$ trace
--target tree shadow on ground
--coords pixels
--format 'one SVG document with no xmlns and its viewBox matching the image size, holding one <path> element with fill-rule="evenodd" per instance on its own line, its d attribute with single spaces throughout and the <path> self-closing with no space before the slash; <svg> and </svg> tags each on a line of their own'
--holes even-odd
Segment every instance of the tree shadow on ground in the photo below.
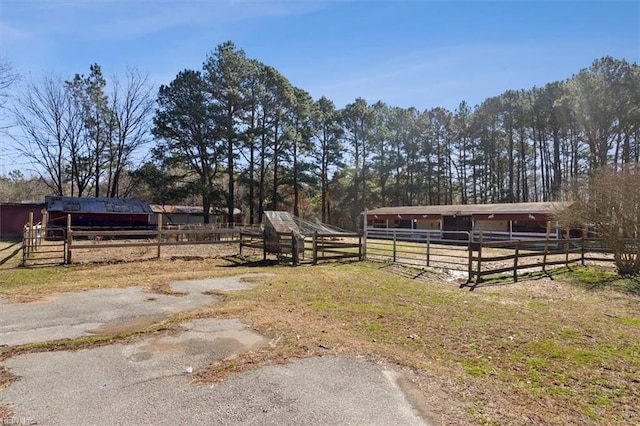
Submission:
<svg viewBox="0 0 640 426">
<path fill-rule="evenodd" d="M 640 297 L 640 276 L 623 276 L 609 270 L 605 271 L 594 269 L 587 269 L 584 271 L 578 271 L 573 276 L 573 281 L 579 286 L 588 290 L 596 291 L 599 290 L 611 290 Z"/>
<path fill-rule="evenodd" d="M 544 279 L 549 279 L 554 280 L 562 278 L 581 288 L 591 291 L 606 290 L 610 290 L 625 294 L 636 296 L 640 296 L 640 276 L 624 276 L 618 275 L 612 268 L 580 267 L 564 267 L 549 269 L 545 271 L 534 271 L 518 275 L 517 282 L 513 278 L 513 274 L 489 278 L 478 283 L 469 282 L 460 287 L 468 287 L 471 292 L 477 288 L 518 284 L 524 281 L 534 281 Z"/>
<path fill-rule="evenodd" d="M 15 257 L 20 253 L 22 249 L 21 242 L 15 242 L 1 249 L 0 248 L 0 253 L 6 257 L 0 258 L 0 265 L 3 265 Z M 9 251 L 13 249 L 13 251 Z M 14 247 L 19 246 L 16 248 Z"/>
<path fill-rule="evenodd" d="M 257 260 L 254 258 L 247 257 L 235 254 L 237 255 L 232 255 L 224 256 L 221 258 L 225 260 L 230 263 L 221 267 L 261 267 L 274 266 L 278 265 L 278 261 L 274 259 L 263 259 Z"/>
</svg>

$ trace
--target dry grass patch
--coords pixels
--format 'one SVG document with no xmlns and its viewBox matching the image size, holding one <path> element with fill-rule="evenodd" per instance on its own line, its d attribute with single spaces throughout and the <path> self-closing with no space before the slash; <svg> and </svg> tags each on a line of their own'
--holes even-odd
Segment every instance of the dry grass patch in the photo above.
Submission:
<svg viewBox="0 0 640 426">
<path fill-rule="evenodd" d="M 375 263 L 334 263 L 311 267 L 253 266 L 210 258 L 196 261 L 166 260 L 26 269 L 4 264 L 0 266 L 0 297 L 14 300 L 88 288 L 140 285 L 154 291 L 167 291 L 170 281 L 269 271 L 273 276 L 261 278 L 263 284 L 251 290 L 218 294 L 221 303 L 174 316 L 172 323 L 203 317 L 239 317 L 272 340 L 270 347 L 226 359 L 199 371 L 197 381 L 221 381 L 227 374 L 302 357 L 330 354 L 350 354 L 389 363 L 410 372 L 432 410 L 440 415 L 443 424 L 640 424 L 640 285 L 585 268 L 557 274 L 550 278 L 482 286 L 471 292 L 434 276 L 430 282 L 390 273 Z"/>
<path fill-rule="evenodd" d="M 219 256 L 199 258 L 198 260 L 185 260 L 181 257 L 142 260 L 107 262 L 97 262 L 98 255 L 94 254 L 95 259 L 89 263 L 75 263 L 71 265 L 65 265 L 42 267 L 20 267 L 18 256 L 13 256 L 0 266 L 0 298 L 14 302 L 28 302 L 40 299 L 52 294 L 62 292 L 83 291 L 96 288 L 111 288 L 140 286 L 151 292 L 173 294 L 169 286 L 172 281 L 209 278 L 245 273 L 253 269 L 245 266 L 234 266 Z M 3 248 L 10 244 L 0 242 L 0 258 L 4 253 Z"/>
<path fill-rule="evenodd" d="M 631 424 L 640 421 L 640 343 L 639 298 L 608 290 L 595 291 L 563 281 L 544 279 L 497 287 L 478 288 L 473 292 L 461 290 L 454 284 L 427 283 L 385 273 L 376 264 L 356 263 L 294 268 L 277 268 L 277 273 L 266 285 L 247 291 L 228 295 L 221 305 L 210 310 L 211 315 L 245 317 L 257 330 L 279 341 L 274 350 L 247 354 L 229 359 L 200 372 L 200 380 L 220 380 L 227 373 L 295 357 L 347 352 L 412 368 L 419 383 L 439 410 L 445 423 L 495 424 Z"/>
</svg>

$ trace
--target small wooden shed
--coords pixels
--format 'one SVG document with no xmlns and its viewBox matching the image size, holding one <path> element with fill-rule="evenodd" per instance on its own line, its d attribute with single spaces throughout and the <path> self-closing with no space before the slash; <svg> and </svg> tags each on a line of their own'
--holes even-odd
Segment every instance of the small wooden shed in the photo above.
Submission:
<svg viewBox="0 0 640 426">
<path fill-rule="evenodd" d="M 292 254 L 294 245 L 299 253 L 304 253 L 304 240 L 305 236 L 302 233 L 300 228 L 293 215 L 289 212 L 277 211 L 265 211 L 263 214 L 263 223 L 266 252 L 279 255 L 286 253 Z"/>
</svg>

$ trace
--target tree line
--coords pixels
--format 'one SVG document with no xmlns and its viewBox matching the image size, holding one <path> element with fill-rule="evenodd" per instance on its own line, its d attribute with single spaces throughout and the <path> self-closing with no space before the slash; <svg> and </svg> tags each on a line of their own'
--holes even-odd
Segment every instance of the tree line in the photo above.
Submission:
<svg viewBox="0 0 640 426">
<path fill-rule="evenodd" d="M 69 81 L 53 76 L 46 76 L 40 82 L 28 81 L 10 111 L 16 129 L 13 133 L 5 129 L 3 136 L 16 139 L 19 154 L 34 167 L 29 172 L 38 176 L 38 180 L 47 187 L 50 195 L 125 197 L 132 193 L 133 187 L 129 175 L 135 166 L 134 155 L 150 142 L 149 125 L 154 109 L 153 90 L 148 83 L 147 76 L 137 70 L 128 70 L 124 84 L 114 77 L 107 94 L 107 81 L 99 64 L 90 65 L 90 75 L 77 74 Z M 21 173 L 10 173 L 10 179 L 4 178 L 5 182 L 10 182 L 25 174 Z"/>
<path fill-rule="evenodd" d="M 21 140 L 25 153 L 36 152 L 48 161 L 39 163 L 46 171 L 41 177 L 58 193 L 80 195 L 91 189 L 96 196 L 101 193 L 111 196 L 139 196 L 155 203 L 174 204 L 190 199 L 206 208 L 226 209 L 232 221 L 234 208 L 242 208 L 249 223 L 259 223 L 265 210 L 291 210 L 295 215 L 357 230 L 361 211 L 378 206 L 505 202 L 551 201 L 568 199 L 571 187 L 603 166 L 637 163 L 640 157 L 640 69 L 637 64 L 605 56 L 566 80 L 527 89 L 509 90 L 472 107 L 463 101 L 454 111 L 439 107 L 423 110 L 396 107 L 359 98 L 340 109 L 326 96 L 315 100 L 304 90 L 293 85 L 275 69 L 247 56 L 231 42 L 225 42 L 208 55 L 200 70 L 183 70 L 168 84 L 160 87 L 154 100 L 140 74 L 130 74 L 125 85 L 115 85 L 106 97 L 99 66 L 93 65 L 89 77 L 80 76 L 56 86 L 61 92 L 34 85 L 20 104 L 24 116 L 16 115 L 24 136 Z M 78 121 L 42 126 L 32 105 L 54 104 L 67 96 L 64 113 L 80 115 Z M 151 145 L 143 164 L 132 168 L 133 153 Z M 42 129 L 49 135 L 47 145 L 58 137 L 58 148 L 42 153 Z M 140 102 L 125 101 L 127 94 Z M 51 92 L 41 100 L 36 95 Z"/>
</svg>

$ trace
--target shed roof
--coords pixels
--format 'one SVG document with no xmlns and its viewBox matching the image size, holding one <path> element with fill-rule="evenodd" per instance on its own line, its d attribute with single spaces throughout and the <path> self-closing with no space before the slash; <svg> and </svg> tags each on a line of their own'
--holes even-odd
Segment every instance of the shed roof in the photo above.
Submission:
<svg viewBox="0 0 640 426">
<path fill-rule="evenodd" d="M 97 197 L 75 197 L 53 196 L 46 196 L 45 201 L 48 212 L 83 213 L 102 213 L 125 214 L 147 214 L 152 213 L 151 208 L 147 202 L 137 199 L 128 199 Z"/>
<path fill-rule="evenodd" d="M 366 215 L 430 215 L 451 216 L 455 215 L 466 216 L 470 216 L 478 214 L 502 214 L 506 215 L 527 214 L 542 214 L 551 215 L 567 207 L 570 204 L 566 202 L 534 202 L 532 203 L 508 203 L 486 204 L 460 205 L 447 205 L 413 206 L 384 207 L 368 210 Z"/>
<path fill-rule="evenodd" d="M 203 215 L 203 207 L 201 206 L 168 205 L 153 204 L 149 205 L 154 213 L 180 214 Z M 210 208 L 210 214 L 219 215 L 227 214 L 228 210 L 227 208 Z M 238 208 L 233 208 L 234 215 L 243 215 L 243 211 Z"/>
<path fill-rule="evenodd" d="M 267 231 L 282 232 L 289 232 L 294 231 L 299 233 L 300 229 L 294 217 L 291 213 L 282 211 L 263 211 L 263 223 Z"/>
</svg>

